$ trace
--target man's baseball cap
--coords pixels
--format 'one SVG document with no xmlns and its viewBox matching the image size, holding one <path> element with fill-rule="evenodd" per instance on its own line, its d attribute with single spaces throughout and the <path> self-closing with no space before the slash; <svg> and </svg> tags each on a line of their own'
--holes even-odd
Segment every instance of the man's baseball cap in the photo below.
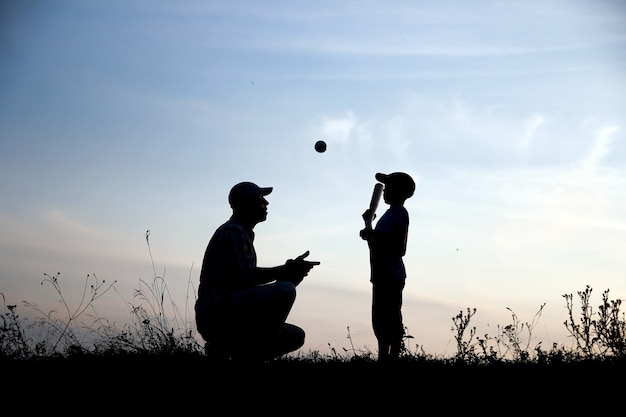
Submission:
<svg viewBox="0 0 626 417">
<path fill-rule="evenodd" d="M 258 198 L 260 196 L 265 196 L 271 193 L 274 187 L 261 187 L 251 182 L 240 182 L 231 188 L 228 198 L 229 203 L 231 207 L 237 206 L 241 203 L 245 203 L 250 201 L 254 198 Z"/>
<path fill-rule="evenodd" d="M 394 187 L 398 187 L 404 194 L 407 198 L 411 197 L 414 193 L 416 185 L 414 181 L 411 176 L 406 173 L 402 172 L 394 172 L 389 174 L 380 173 L 376 173 L 375 176 L 376 180 L 386 185 Z"/>
</svg>

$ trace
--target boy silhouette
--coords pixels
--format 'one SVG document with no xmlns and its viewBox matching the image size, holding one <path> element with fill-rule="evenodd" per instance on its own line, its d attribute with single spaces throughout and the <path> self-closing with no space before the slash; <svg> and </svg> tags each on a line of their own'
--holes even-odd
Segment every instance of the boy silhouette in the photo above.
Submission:
<svg viewBox="0 0 626 417">
<path fill-rule="evenodd" d="M 375 218 L 375 214 L 371 213 L 369 207 L 362 215 L 366 225 L 360 232 L 361 238 L 367 241 L 370 255 L 370 281 L 372 285 L 372 327 L 378 343 L 378 361 L 382 362 L 397 359 L 402 351 L 404 332 L 404 327 L 401 309 L 406 276 L 405 266 L 403 260 L 407 247 L 409 224 L 409 215 L 404 205 L 405 201 L 412 196 L 415 190 L 415 182 L 409 175 L 403 172 L 394 172 L 390 174 L 375 173 L 376 180 L 384 184 L 383 199 L 389 206 L 377 222 L 374 228 L 367 227 L 369 219 Z"/>
</svg>

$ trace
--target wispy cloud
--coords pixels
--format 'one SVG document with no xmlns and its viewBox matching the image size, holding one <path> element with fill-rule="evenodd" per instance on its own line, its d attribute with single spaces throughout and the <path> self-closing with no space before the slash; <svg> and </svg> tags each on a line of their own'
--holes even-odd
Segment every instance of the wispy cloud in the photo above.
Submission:
<svg viewBox="0 0 626 417">
<path fill-rule="evenodd" d="M 519 145 L 523 154 L 526 154 L 532 143 L 535 136 L 536 131 L 545 123 L 546 117 L 540 114 L 534 114 L 526 121 L 523 133 L 522 138 Z"/>
<path fill-rule="evenodd" d="M 583 170 L 588 173 L 592 172 L 597 166 L 601 164 L 603 158 L 610 153 L 612 144 L 615 139 L 614 135 L 620 130 L 617 126 L 606 126 L 601 128 L 597 131 L 589 151 L 582 159 L 580 164 Z"/>
<path fill-rule="evenodd" d="M 347 110 L 343 116 L 331 116 L 325 115 L 321 117 L 319 129 L 322 135 L 327 141 L 346 145 L 352 142 L 356 142 L 366 146 L 371 143 L 371 131 L 369 122 L 363 121 L 351 110 Z"/>
</svg>

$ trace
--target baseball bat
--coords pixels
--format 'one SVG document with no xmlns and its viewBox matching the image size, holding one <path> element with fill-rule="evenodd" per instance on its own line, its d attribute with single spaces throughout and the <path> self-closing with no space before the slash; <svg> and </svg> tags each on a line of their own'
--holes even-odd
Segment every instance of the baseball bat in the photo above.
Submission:
<svg viewBox="0 0 626 417">
<path fill-rule="evenodd" d="M 369 218 L 365 220 L 366 228 L 371 229 L 373 220 L 383 191 L 383 184 L 380 183 L 376 183 L 373 190 L 369 206 L 369 214 L 370 214 Z"/>
</svg>

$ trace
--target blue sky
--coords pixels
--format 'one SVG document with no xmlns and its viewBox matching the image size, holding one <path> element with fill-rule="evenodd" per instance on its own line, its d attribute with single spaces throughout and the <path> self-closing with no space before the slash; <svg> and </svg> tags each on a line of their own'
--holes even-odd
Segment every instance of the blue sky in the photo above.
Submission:
<svg viewBox="0 0 626 417">
<path fill-rule="evenodd" d="M 478 309 L 472 321 L 480 335 L 496 336 L 499 325 L 511 324 L 511 310 L 528 323 L 545 303 L 531 343 L 572 345 L 563 323 L 567 317 L 564 296 L 592 287 L 592 305 L 598 305 L 606 288 L 613 299 L 626 297 L 626 8 L 621 1 L 278 1 L 104 1 L 10 2 L 0 8 L 0 289 L 9 305 L 27 301 L 56 308 L 57 295 L 41 283 L 44 273 L 59 273 L 70 302 L 78 302 L 88 273 L 115 285 L 127 303 L 135 290 L 155 276 L 144 233 L 148 230 L 156 274 L 164 277 L 176 305 L 189 317 L 204 250 L 213 230 L 231 215 L 226 199 L 230 187 L 241 180 L 272 187 L 268 220 L 256 227 L 259 265 L 271 267 L 310 249 L 310 258 L 322 262 L 299 287 L 298 299 L 289 320 L 307 330 L 306 349 L 376 348 L 370 324 L 370 290 L 367 247 L 358 235 L 377 172 L 406 171 L 417 181 L 416 194 L 405 203 L 411 216 L 404 309 L 405 323 L 416 344 L 430 354 L 454 354 L 452 318 L 469 307 Z M 98 301 L 99 314 L 121 323 L 129 319 L 127 305 L 111 292 Z M 329 149 L 320 155 L 312 147 L 321 138 Z"/>
</svg>

